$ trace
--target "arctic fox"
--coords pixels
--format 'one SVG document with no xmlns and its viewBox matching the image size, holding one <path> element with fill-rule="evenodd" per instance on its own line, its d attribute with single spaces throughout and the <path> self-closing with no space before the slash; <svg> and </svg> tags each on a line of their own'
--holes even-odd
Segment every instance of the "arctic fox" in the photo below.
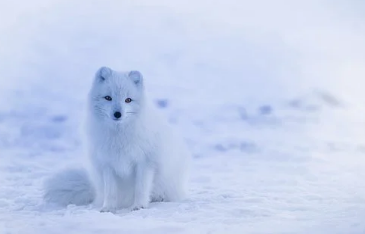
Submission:
<svg viewBox="0 0 365 234">
<path fill-rule="evenodd" d="M 113 212 L 122 208 L 128 208 L 135 210 L 148 207 L 149 202 L 160 201 L 177 201 L 185 197 L 186 193 L 189 168 L 191 158 L 189 153 L 186 149 L 184 143 L 169 130 L 167 124 L 160 119 L 145 98 L 143 79 L 142 75 L 139 71 L 119 72 L 103 66 L 96 73 L 88 99 L 87 127 L 88 151 L 91 167 L 90 174 L 83 170 L 68 170 L 58 173 L 46 182 L 44 198 L 48 201 L 65 205 L 70 204 L 82 205 L 92 203 L 101 208 L 101 212 Z"/>
</svg>

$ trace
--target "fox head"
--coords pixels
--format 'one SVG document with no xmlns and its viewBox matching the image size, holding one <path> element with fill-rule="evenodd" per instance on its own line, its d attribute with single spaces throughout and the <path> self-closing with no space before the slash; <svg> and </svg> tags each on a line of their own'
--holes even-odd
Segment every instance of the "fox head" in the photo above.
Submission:
<svg viewBox="0 0 365 234">
<path fill-rule="evenodd" d="M 144 97 L 143 78 L 142 74 L 138 71 L 120 72 L 115 71 L 107 67 L 101 67 L 96 73 L 92 87 L 89 96 L 89 107 L 92 115 L 101 121 L 106 121 L 112 124 L 124 124 L 133 120 L 139 114 L 142 109 Z"/>
</svg>

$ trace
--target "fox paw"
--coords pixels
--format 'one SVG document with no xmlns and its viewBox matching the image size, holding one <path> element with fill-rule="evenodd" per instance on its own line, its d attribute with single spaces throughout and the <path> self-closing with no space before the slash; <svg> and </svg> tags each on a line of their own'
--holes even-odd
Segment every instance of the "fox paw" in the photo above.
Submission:
<svg viewBox="0 0 365 234">
<path fill-rule="evenodd" d="M 115 208 L 107 207 L 102 207 L 100 211 L 102 213 L 110 212 L 111 213 L 115 213 L 116 211 L 116 209 Z"/>
<path fill-rule="evenodd" d="M 144 209 L 148 206 L 143 205 L 139 205 L 135 204 L 136 205 L 132 205 L 130 208 L 131 211 L 136 211 L 142 209 Z"/>
<path fill-rule="evenodd" d="M 164 202 L 164 198 L 161 196 L 155 196 L 157 197 L 152 197 L 151 202 Z"/>
</svg>

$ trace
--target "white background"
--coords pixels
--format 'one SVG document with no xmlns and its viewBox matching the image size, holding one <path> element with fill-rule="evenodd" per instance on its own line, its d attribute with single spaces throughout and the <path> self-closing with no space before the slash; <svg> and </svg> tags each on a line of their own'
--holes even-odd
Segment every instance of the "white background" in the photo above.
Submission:
<svg viewBox="0 0 365 234">
<path fill-rule="evenodd" d="M 160 0 L 116 1 L 57 0 L 13 1 L 1 0 L 0 8 L 0 233 L 295 233 L 338 233 L 351 234 L 364 233 L 365 199 L 365 107 L 364 79 L 365 71 L 365 4 L 360 1 L 300 0 L 288 0 L 164 1 Z M 116 70 L 139 70 L 144 74 L 148 95 L 165 114 L 168 120 L 180 130 L 194 156 L 194 163 L 188 199 L 180 203 L 155 203 L 149 209 L 133 212 L 121 211 L 118 215 L 102 213 L 90 207 L 56 207 L 42 203 L 42 181 L 60 168 L 70 165 L 81 166 L 83 142 L 78 129 L 83 119 L 86 95 L 94 73 L 101 66 L 108 66 Z"/>
</svg>

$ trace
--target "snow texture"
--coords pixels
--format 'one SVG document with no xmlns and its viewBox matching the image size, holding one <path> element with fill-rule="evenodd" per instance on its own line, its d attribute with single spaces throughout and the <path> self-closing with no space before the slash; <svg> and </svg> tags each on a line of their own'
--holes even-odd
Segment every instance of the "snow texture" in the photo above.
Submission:
<svg viewBox="0 0 365 234">
<path fill-rule="evenodd" d="M 0 233 L 8 234 L 109 233 L 253 233 L 354 234 L 365 233 L 365 113 L 363 88 L 365 84 L 365 5 L 362 1 L 298 0 L 282 0 L 170 1 L 156 0 L 116 1 L 57 0 L 3 1 L 0 5 L 0 198 Z M 122 209 L 118 214 L 101 213 L 90 206 L 54 206 L 42 200 L 43 184 L 48 177 L 63 168 L 83 166 L 85 155 L 81 124 L 84 118 L 86 98 L 94 73 L 101 65 L 123 70 L 140 70 L 144 75 L 148 95 L 168 120 L 179 129 L 194 156 L 188 199 L 177 203 L 154 203 L 147 209 L 131 212 Z"/>
</svg>

